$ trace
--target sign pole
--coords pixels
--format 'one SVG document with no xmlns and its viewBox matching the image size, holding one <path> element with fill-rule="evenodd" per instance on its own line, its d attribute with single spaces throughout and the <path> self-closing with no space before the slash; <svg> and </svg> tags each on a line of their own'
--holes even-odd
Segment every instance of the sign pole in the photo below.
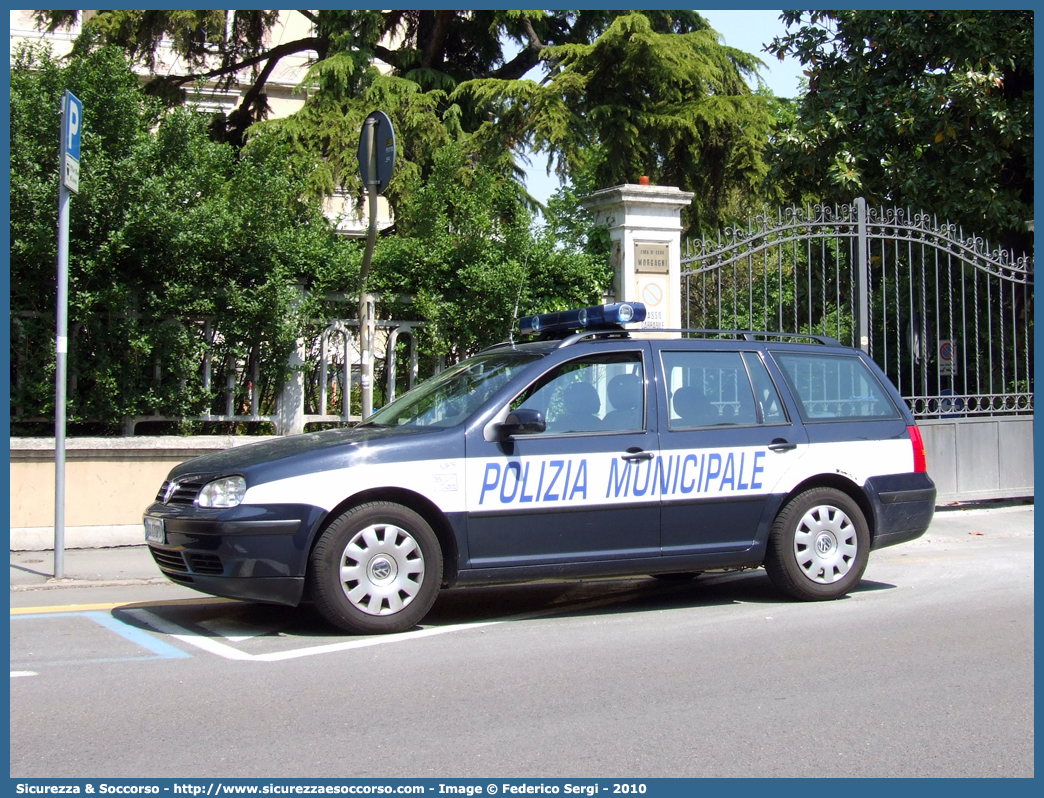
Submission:
<svg viewBox="0 0 1044 798">
<path fill-rule="evenodd" d="M 364 420 L 373 412 L 372 369 L 369 310 L 369 297 L 365 287 L 376 241 L 378 205 L 377 201 L 379 180 L 375 163 L 376 151 L 375 132 L 376 120 L 371 117 L 366 119 L 363 132 L 363 152 L 369 165 L 367 185 L 369 222 L 366 246 L 361 267 L 359 303 L 360 357 L 361 416 Z"/>
<path fill-rule="evenodd" d="M 71 194 L 78 191 L 80 148 L 80 137 L 82 125 L 82 103 L 67 89 L 63 98 L 61 113 L 61 133 L 59 175 L 59 207 L 57 255 L 56 342 L 55 438 L 54 573 L 54 579 L 64 578 L 66 422 L 68 332 L 68 299 L 69 235 Z"/>
<path fill-rule="evenodd" d="M 61 579 L 64 575 L 65 455 L 66 421 L 67 360 L 68 252 L 70 206 L 71 192 L 62 184 L 59 189 L 58 251 L 57 280 L 56 370 L 55 435 L 55 483 L 54 578 Z"/>
<path fill-rule="evenodd" d="M 395 138 L 391 119 L 382 111 L 373 111 L 365 120 L 358 152 L 360 174 L 368 196 L 369 221 L 366 247 L 364 252 L 360 275 L 359 313 L 360 335 L 360 376 L 362 403 L 362 417 L 366 419 L 373 411 L 373 382 L 372 378 L 374 326 L 371 316 L 370 297 L 366 290 L 367 279 L 372 260 L 378 228 L 378 196 L 387 186 L 391 178 L 395 157 Z"/>
</svg>

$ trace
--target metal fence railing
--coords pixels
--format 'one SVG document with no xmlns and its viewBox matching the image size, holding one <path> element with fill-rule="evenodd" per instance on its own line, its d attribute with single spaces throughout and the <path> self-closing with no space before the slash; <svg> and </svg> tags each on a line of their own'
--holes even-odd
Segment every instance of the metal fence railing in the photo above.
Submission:
<svg viewBox="0 0 1044 798">
<path fill-rule="evenodd" d="M 352 410 L 352 389 L 359 382 L 360 361 L 357 319 L 334 320 L 304 342 L 292 365 L 302 373 L 300 391 L 286 390 L 286 386 L 273 378 L 263 376 L 264 344 L 253 344 L 244 358 L 229 357 L 217 364 L 208 347 L 201 361 L 203 390 L 215 396 L 214 407 L 200 415 L 177 418 L 154 414 L 129 417 L 124 423 L 124 434 L 133 436 L 136 426 L 144 422 L 188 420 L 200 422 L 271 423 L 277 434 L 286 434 L 287 418 L 297 414 L 305 423 L 350 423 L 361 421 L 359 413 Z M 384 404 L 394 400 L 398 390 L 396 348 L 400 339 L 407 341 L 406 389 L 414 387 L 418 372 L 418 353 L 415 332 L 422 325 L 421 321 L 375 321 L 378 333 L 371 337 L 377 354 L 384 362 Z M 204 325 L 204 338 L 212 345 L 219 333 Z M 288 403 L 301 404 L 296 408 L 287 408 Z M 222 384 L 222 390 L 213 389 L 216 384 Z"/>
<path fill-rule="evenodd" d="M 187 323 L 173 318 L 134 320 L 134 324 L 151 329 L 169 328 L 177 346 L 155 348 L 151 355 L 150 375 L 142 373 L 142 395 L 148 395 L 149 388 L 170 384 L 176 395 L 185 397 L 189 413 L 174 414 L 161 408 L 122 418 L 123 435 L 134 435 L 141 424 L 152 422 L 247 423 L 271 424 L 278 435 L 304 424 L 359 422 L 359 396 L 353 404 L 353 386 L 359 385 L 360 359 L 357 319 L 345 319 L 315 325 L 312 334 L 299 341 L 297 351 L 291 354 L 289 363 L 264 340 L 236 343 L 209 319 Z M 418 379 L 418 351 L 417 330 L 424 325 L 418 321 L 376 320 L 373 355 L 383 384 L 378 392 L 379 404 L 391 402 L 402 389 L 412 388 Z M 24 377 L 40 367 L 28 361 L 35 341 L 47 321 L 26 313 L 12 316 L 12 384 L 16 391 Z M 95 327 L 114 324 L 112 319 L 94 319 L 70 323 L 70 347 L 73 352 Z M 39 424 L 52 422 L 52 418 L 31 416 L 17 401 L 12 401 L 11 423 Z M 81 377 L 74 359 L 68 381 L 69 401 L 75 403 L 81 390 Z M 178 373 L 171 377 L 175 361 Z"/>
<path fill-rule="evenodd" d="M 867 351 L 888 374 L 919 418 L 1033 413 L 1032 258 L 989 247 L 988 243 L 930 215 L 897 208 L 869 208 L 861 198 L 849 205 L 783 209 L 751 218 L 746 228 L 724 229 L 717 238 L 688 241 L 682 256 L 682 309 L 686 326 L 823 334 Z"/>
</svg>

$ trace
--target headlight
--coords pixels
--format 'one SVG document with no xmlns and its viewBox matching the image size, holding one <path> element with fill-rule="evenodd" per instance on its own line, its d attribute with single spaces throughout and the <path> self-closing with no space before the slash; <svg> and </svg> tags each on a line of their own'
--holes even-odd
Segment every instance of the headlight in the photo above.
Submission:
<svg viewBox="0 0 1044 798">
<path fill-rule="evenodd" d="M 245 496 L 246 488 L 246 483 L 244 478 L 240 476 L 229 476 L 211 482 L 204 486 L 197 497 L 197 503 L 200 507 L 219 508 L 233 507 L 239 505 Z"/>
</svg>

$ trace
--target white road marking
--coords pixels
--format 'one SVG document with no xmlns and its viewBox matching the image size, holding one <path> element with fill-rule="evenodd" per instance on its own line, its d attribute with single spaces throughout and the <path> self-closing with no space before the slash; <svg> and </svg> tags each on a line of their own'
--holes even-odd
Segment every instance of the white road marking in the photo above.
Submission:
<svg viewBox="0 0 1044 798">
<path fill-rule="evenodd" d="M 38 675 L 37 672 L 29 671 L 10 671 L 10 678 L 23 677 L 34 676 Z"/>
<path fill-rule="evenodd" d="M 394 643 L 499 624 L 499 621 L 426 628 L 418 631 L 372 637 L 313 647 L 255 655 L 247 653 L 212 638 L 195 634 L 146 610 L 134 609 L 126 612 L 152 628 L 186 644 L 194 646 L 221 657 L 232 660 L 262 662 L 272 662 Z"/>
<path fill-rule="evenodd" d="M 518 614 L 492 621 L 432 627 L 402 633 L 367 637 L 329 644 L 263 654 L 250 654 L 211 637 L 200 635 L 144 609 L 126 609 L 126 613 L 155 630 L 182 642 L 229 660 L 261 662 L 273 662 L 363 648 L 430 637 L 455 632 L 587 610 L 628 601 L 649 594 L 647 589 L 638 589 L 570 604 L 568 599 L 555 602 L 553 606 L 540 610 Z M 218 634 L 240 626 L 239 622 L 216 619 L 199 624 Z M 221 635 L 227 640 L 235 642 L 257 636 L 266 632 L 240 636 Z M 656 592 L 670 592 L 669 588 L 662 588 Z"/>
</svg>

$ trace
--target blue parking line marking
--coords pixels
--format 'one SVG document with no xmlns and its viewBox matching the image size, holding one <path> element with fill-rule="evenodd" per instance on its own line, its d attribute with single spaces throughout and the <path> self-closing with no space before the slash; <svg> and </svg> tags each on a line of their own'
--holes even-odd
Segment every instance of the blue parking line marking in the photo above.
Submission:
<svg viewBox="0 0 1044 798">
<path fill-rule="evenodd" d="M 99 611 L 88 611 L 83 613 L 100 625 L 122 636 L 131 642 L 153 652 L 162 658 L 166 659 L 191 657 L 191 655 L 177 648 L 154 637 L 140 628 L 129 625 L 107 613 Z"/>
<path fill-rule="evenodd" d="M 145 631 L 125 623 L 107 613 L 99 611 L 82 611 L 57 613 L 18 615 L 12 615 L 10 620 L 52 618 L 74 616 L 84 616 L 105 628 L 123 637 L 132 643 L 154 653 L 155 657 L 133 657 L 99 661 L 125 661 L 163 658 L 161 659 L 190 658 L 192 655 L 154 637 Z M 86 661 L 79 659 L 79 664 Z"/>
</svg>

